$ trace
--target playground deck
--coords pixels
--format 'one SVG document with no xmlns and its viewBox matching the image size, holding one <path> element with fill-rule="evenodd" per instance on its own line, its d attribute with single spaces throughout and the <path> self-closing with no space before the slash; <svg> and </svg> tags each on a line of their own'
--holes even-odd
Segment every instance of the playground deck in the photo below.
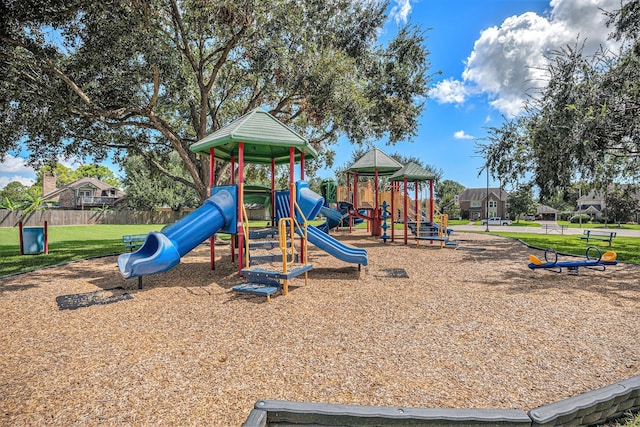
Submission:
<svg viewBox="0 0 640 427">
<path fill-rule="evenodd" d="M 267 304 L 263 298 L 251 296 L 232 297 L 231 287 L 242 282 L 226 251 L 217 249 L 216 271 L 209 271 L 208 246 L 199 246 L 170 272 L 145 277 L 145 288 L 137 291 L 135 280 L 126 281 L 118 274 L 114 257 L 80 262 L 0 280 L 0 425 L 117 425 L 241 425 L 258 399 L 272 399 L 349 404 L 453 408 L 533 408 L 640 374 L 637 338 L 640 333 L 640 267 L 622 263 L 604 272 L 585 271 L 578 276 L 532 271 L 527 266 L 528 254 L 543 255 L 514 241 L 482 234 L 455 233 L 461 248 L 455 251 L 434 249 L 427 244 L 404 246 L 367 237 L 363 230 L 354 236 L 341 232 L 333 236 L 350 245 L 367 248 L 370 262 L 362 271 L 310 246 L 309 286 L 298 287 L 304 280 L 291 280 L 288 296 L 277 295 Z M 129 288 L 112 292 L 133 297 L 73 310 L 58 310 L 57 296 L 91 293 L 123 286 Z"/>
</svg>

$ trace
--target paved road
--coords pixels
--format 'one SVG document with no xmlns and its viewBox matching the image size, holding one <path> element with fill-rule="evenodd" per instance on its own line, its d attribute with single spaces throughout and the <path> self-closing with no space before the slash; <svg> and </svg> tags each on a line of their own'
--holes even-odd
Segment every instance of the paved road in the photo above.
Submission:
<svg viewBox="0 0 640 427">
<path fill-rule="evenodd" d="M 559 226 L 556 222 L 550 221 L 539 221 L 542 227 L 526 227 L 514 225 L 508 226 L 489 226 L 489 231 L 497 231 L 523 233 L 550 234 L 582 235 L 585 229 L 590 229 L 587 225 L 583 225 L 583 228 L 566 228 Z M 467 224 L 468 225 L 453 225 L 449 227 L 456 231 L 475 231 L 479 232 L 486 231 L 486 226 L 484 225 L 480 226 Z M 640 237 L 640 230 L 636 230 L 620 229 L 613 227 L 603 230 L 616 232 L 617 236 Z"/>
</svg>

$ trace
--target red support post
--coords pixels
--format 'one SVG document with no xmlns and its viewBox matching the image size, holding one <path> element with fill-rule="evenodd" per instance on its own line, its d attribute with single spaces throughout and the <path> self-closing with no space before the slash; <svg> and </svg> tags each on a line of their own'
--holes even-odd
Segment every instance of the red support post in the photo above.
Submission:
<svg viewBox="0 0 640 427">
<path fill-rule="evenodd" d="M 430 190 L 430 221 L 433 227 L 434 215 L 434 197 L 433 199 L 434 193 L 434 189 L 433 180 L 431 179 L 429 180 Z"/>
<path fill-rule="evenodd" d="M 295 167 L 295 156 L 294 147 L 290 147 L 290 177 L 289 181 L 290 201 L 290 217 L 293 218 L 295 217 L 294 207 L 295 195 L 295 183 L 294 179 Z"/>
<path fill-rule="evenodd" d="M 214 148 L 210 146 L 209 153 L 210 157 L 209 162 L 210 162 L 209 167 L 209 186 L 210 188 L 209 193 L 211 197 L 213 188 L 215 181 L 214 172 L 215 174 L 215 165 Z M 210 238 L 210 269 L 215 271 L 215 232 Z"/>
<path fill-rule="evenodd" d="M 275 158 L 272 158 L 271 161 L 271 217 L 272 227 L 276 226 L 275 222 L 276 218 L 275 203 Z"/>
<path fill-rule="evenodd" d="M 232 186 L 235 182 L 235 157 L 232 155 L 230 158 L 230 166 L 231 170 L 230 177 L 230 183 Z M 232 235 L 231 242 L 231 259 L 232 263 L 235 262 L 235 237 L 234 239 Z"/>
<path fill-rule="evenodd" d="M 244 219 L 242 215 L 244 199 L 244 143 L 239 141 L 238 146 L 238 216 L 240 227 L 237 231 L 238 235 L 238 274 L 242 270 L 244 258 L 243 254 L 244 232 L 243 223 Z"/>
<path fill-rule="evenodd" d="M 48 242 L 48 223 L 45 219 L 44 224 L 44 253 L 47 254 L 49 253 Z"/>
<path fill-rule="evenodd" d="M 394 228 L 395 230 L 394 221 L 394 198 L 396 182 L 392 181 L 390 190 L 391 194 L 391 201 L 390 205 L 391 215 L 391 242 L 394 242 Z"/>
<path fill-rule="evenodd" d="M 407 180 L 405 177 L 403 181 L 404 187 L 404 215 L 403 213 L 404 221 L 404 244 L 407 245 L 408 243 L 408 228 L 407 224 L 408 218 L 408 195 Z"/>
<path fill-rule="evenodd" d="M 358 211 L 357 210 L 358 196 L 357 175 L 357 171 L 353 171 L 353 183 L 354 187 L 353 196 L 353 204 L 354 210 Z"/>
<path fill-rule="evenodd" d="M 417 225 L 421 222 L 419 201 L 418 198 L 419 196 L 418 191 L 418 181 L 414 181 L 414 185 L 415 201 L 414 206 L 415 204 L 415 218 Z"/>
<path fill-rule="evenodd" d="M 378 182 L 379 178 L 378 169 L 376 168 L 374 172 L 374 191 L 375 195 L 374 208 L 372 216 L 371 233 L 372 236 L 381 236 L 380 225 L 379 197 L 379 184 Z"/>
<path fill-rule="evenodd" d="M 20 255 L 24 255 L 24 251 L 23 234 L 23 222 L 21 221 L 19 221 L 19 247 Z"/>
<path fill-rule="evenodd" d="M 305 258 L 305 253 L 304 236 L 301 236 L 300 241 L 300 263 L 301 261 L 302 263 Z M 300 180 L 304 180 L 304 170 L 305 166 L 304 157 L 304 152 L 301 152 L 300 162 Z M 313 218 L 309 218 L 310 221 Z"/>
<path fill-rule="evenodd" d="M 357 207 L 358 199 L 358 190 L 357 179 L 358 181 L 357 171 L 353 171 L 353 183 L 354 187 L 353 192 L 353 204 L 354 214 L 358 212 L 358 205 Z M 350 232 L 352 232 L 352 225 L 353 221 L 351 218 L 350 228 Z"/>
</svg>

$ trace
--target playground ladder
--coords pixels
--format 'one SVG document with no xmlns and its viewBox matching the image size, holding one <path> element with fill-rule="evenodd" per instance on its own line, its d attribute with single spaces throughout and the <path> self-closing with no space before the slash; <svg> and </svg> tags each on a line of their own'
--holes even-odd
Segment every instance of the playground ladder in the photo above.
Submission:
<svg viewBox="0 0 640 427">
<path fill-rule="evenodd" d="M 285 296 L 288 292 L 288 284 L 290 279 L 304 274 L 306 286 L 309 272 L 313 266 L 306 263 L 306 255 L 303 264 L 298 264 L 299 255 L 296 251 L 295 242 L 296 235 L 294 231 L 298 227 L 306 234 L 306 219 L 304 219 L 302 227 L 294 217 L 282 217 L 279 222 L 278 235 L 279 241 L 254 241 L 250 246 L 272 249 L 278 249 L 282 252 L 278 255 L 273 254 L 260 256 L 255 255 L 251 257 L 251 264 L 262 262 L 282 262 L 282 269 L 274 269 L 250 267 L 241 270 L 241 275 L 246 278 L 248 282 L 232 287 L 233 292 L 237 294 L 242 293 L 264 296 L 269 302 L 271 296 L 281 290 Z M 302 241 L 306 244 L 306 238 Z M 307 253 L 306 247 L 304 253 Z"/>
</svg>

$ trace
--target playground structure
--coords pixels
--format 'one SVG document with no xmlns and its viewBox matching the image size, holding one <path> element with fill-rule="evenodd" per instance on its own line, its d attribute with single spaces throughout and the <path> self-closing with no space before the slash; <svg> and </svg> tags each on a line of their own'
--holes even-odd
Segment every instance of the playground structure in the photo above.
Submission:
<svg viewBox="0 0 640 427">
<path fill-rule="evenodd" d="M 531 269 L 543 269 L 550 272 L 561 273 L 564 267 L 571 274 L 579 275 L 579 268 L 586 268 L 598 271 L 605 271 L 607 266 L 612 266 L 617 264 L 617 254 L 611 250 L 604 253 L 595 246 L 590 246 L 586 249 L 585 258 L 577 261 L 558 261 L 558 254 L 554 249 L 550 248 L 545 249 L 544 256 L 544 260 L 534 255 L 529 255 L 529 262 L 528 267 Z"/>
<path fill-rule="evenodd" d="M 436 177 L 414 162 L 410 162 L 404 166 L 388 156 L 377 148 L 360 157 L 346 172 L 347 190 L 338 189 L 337 195 L 348 198 L 342 203 L 352 204 L 348 210 L 350 233 L 355 219 L 367 220 L 368 230 L 372 236 L 379 237 L 385 242 L 389 239 L 395 241 L 395 223 L 402 223 L 404 230 L 404 245 L 408 244 L 410 230 L 416 243 L 424 240 L 432 242 L 441 241 L 441 248 L 447 246 L 456 247 L 457 243 L 450 240 L 451 229 L 447 229 L 448 217 L 441 215 L 436 221 L 433 191 L 433 182 Z M 424 210 L 419 196 L 421 183 L 429 182 L 429 190 L 428 205 Z M 379 177 L 388 176 L 390 192 L 379 192 Z M 374 176 L 373 181 L 368 181 L 364 187 L 358 181 L 359 176 Z M 413 201 L 409 195 L 409 185 L 413 187 L 414 196 Z M 389 227 L 391 232 L 390 238 L 387 234 Z M 390 226 L 386 223 L 390 219 Z M 396 210 L 398 215 L 396 220 Z"/>
<path fill-rule="evenodd" d="M 289 280 L 303 274 L 306 282 L 312 266 L 308 263 L 306 245 L 310 242 L 331 255 L 348 263 L 368 265 L 367 250 L 347 246 L 307 222 L 323 209 L 323 198 L 309 189 L 304 179 L 304 157 L 315 158 L 317 154 L 308 141 L 260 108 L 256 108 L 228 125 L 200 140 L 191 147 L 192 152 L 209 155 L 210 167 L 209 171 L 210 197 L 196 210 L 175 223 L 167 226 L 160 232 L 151 232 L 137 252 L 120 255 L 118 265 L 121 275 L 126 278 L 138 277 L 138 286 L 142 287 L 142 276 L 164 272 L 179 264 L 182 257 L 208 238 L 210 242 L 210 269 L 215 270 L 215 255 L 214 234 L 226 233 L 231 235 L 231 262 L 238 261 L 238 274 L 246 278 L 248 282 L 232 288 L 234 292 L 260 295 L 268 298 L 281 289 L 287 295 Z M 271 200 L 272 229 L 251 231 L 245 205 L 246 194 L 263 201 Z M 271 190 L 244 186 L 244 168 L 246 163 L 271 164 Z M 252 267 L 251 256 L 252 240 L 256 241 L 254 247 L 269 246 L 280 250 L 282 255 L 269 259 L 281 261 L 281 267 L 276 270 Z M 215 186 L 215 161 L 230 161 L 232 171 L 237 170 L 237 184 L 232 172 L 229 185 Z M 290 167 L 289 189 L 277 192 L 275 188 L 275 165 L 287 163 Z M 300 165 L 298 182 L 294 180 L 296 162 Z M 278 235 L 279 240 L 266 242 L 260 240 Z M 296 249 L 296 236 L 301 238 Z"/>
</svg>

